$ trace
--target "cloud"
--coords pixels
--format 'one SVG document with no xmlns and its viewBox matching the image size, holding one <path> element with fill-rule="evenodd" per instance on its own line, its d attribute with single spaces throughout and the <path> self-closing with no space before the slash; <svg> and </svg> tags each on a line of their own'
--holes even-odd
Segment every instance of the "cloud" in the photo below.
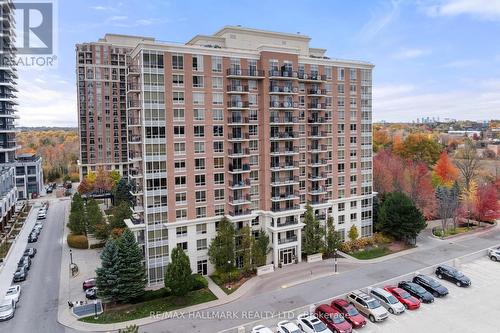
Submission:
<svg viewBox="0 0 500 333">
<path fill-rule="evenodd" d="M 478 60 L 468 59 L 461 59 L 463 60 L 459 60 L 451 61 L 449 62 L 444 64 L 443 67 L 450 68 L 463 68 L 475 66 L 479 64 L 480 63 Z"/>
<path fill-rule="evenodd" d="M 423 117 L 427 116 L 434 117 L 479 120 L 485 120 L 494 118 L 500 112 L 500 80 L 494 79 L 482 81 L 475 89 L 464 90 L 460 89 L 450 90 L 443 92 L 427 92 L 410 85 L 381 85 L 373 90 L 373 116 L 375 120 L 398 121 L 409 121 L 414 120 L 418 117 Z"/>
<path fill-rule="evenodd" d="M 411 48 L 407 48 L 409 49 L 403 49 L 393 55 L 393 58 L 398 59 L 414 59 L 420 57 L 429 55 L 432 51 L 425 49 Z"/>
<path fill-rule="evenodd" d="M 385 4 L 384 8 L 380 8 L 376 13 L 374 12 L 372 13 L 372 17 L 370 21 L 362 27 L 357 37 L 363 40 L 368 40 L 372 38 L 383 30 L 399 16 L 400 10 L 400 0 L 391 0 L 390 2 Z"/>
<path fill-rule="evenodd" d="M 441 0 L 439 4 L 428 6 L 425 11 L 426 11 L 427 15 L 434 17 L 441 16 L 446 16 L 469 15 L 476 18 L 484 20 L 500 20 L 500 1 L 496 0 Z"/>
<path fill-rule="evenodd" d="M 112 9 L 111 7 L 103 6 L 97 5 L 99 6 L 91 6 L 90 8 L 94 10 L 101 11 L 107 11 Z"/>
</svg>

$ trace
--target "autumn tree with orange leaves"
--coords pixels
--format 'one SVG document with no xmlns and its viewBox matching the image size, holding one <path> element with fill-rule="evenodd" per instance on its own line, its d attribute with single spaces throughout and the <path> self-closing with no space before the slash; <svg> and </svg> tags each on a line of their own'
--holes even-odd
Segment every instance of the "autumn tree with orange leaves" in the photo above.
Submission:
<svg viewBox="0 0 500 333">
<path fill-rule="evenodd" d="M 459 174 L 459 171 L 450 159 L 446 151 L 443 151 L 440 156 L 438 161 L 436 163 L 433 168 L 433 184 L 436 186 L 440 186 L 451 187 L 458 178 Z"/>
</svg>

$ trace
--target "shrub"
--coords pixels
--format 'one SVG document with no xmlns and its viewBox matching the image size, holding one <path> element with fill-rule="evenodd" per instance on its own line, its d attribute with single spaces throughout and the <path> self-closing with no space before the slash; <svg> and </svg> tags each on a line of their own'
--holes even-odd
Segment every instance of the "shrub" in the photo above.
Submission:
<svg viewBox="0 0 500 333">
<path fill-rule="evenodd" d="M 347 253 L 351 252 L 352 251 L 352 247 L 350 243 L 351 242 L 345 242 L 341 244 L 340 249 L 342 252 Z"/>
<path fill-rule="evenodd" d="M 102 248 L 104 247 L 106 243 L 104 242 L 100 242 L 102 243 L 98 243 L 90 244 L 89 248 L 92 249 Z"/>
<path fill-rule="evenodd" d="M 394 239 L 391 237 L 382 233 L 376 233 L 373 235 L 373 239 L 375 243 L 380 244 L 387 244 L 392 243 Z"/>
<path fill-rule="evenodd" d="M 166 288 L 159 288 L 161 289 L 153 290 L 146 290 L 143 295 L 133 300 L 132 303 L 136 303 L 149 301 L 157 299 L 165 298 L 166 297 L 171 296 L 170 290 Z"/>
<path fill-rule="evenodd" d="M 198 290 L 203 289 L 208 287 L 208 282 L 205 278 L 205 277 L 199 274 L 193 274 L 192 277 L 192 290 Z"/>
<path fill-rule="evenodd" d="M 84 235 L 79 235 L 69 234 L 67 237 L 67 242 L 69 247 L 79 249 L 88 249 L 89 247 L 88 240 L 86 236 Z"/>
</svg>

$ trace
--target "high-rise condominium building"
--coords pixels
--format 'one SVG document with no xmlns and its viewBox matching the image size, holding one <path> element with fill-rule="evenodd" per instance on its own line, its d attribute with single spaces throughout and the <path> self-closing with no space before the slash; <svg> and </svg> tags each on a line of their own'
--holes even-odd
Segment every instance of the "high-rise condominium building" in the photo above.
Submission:
<svg viewBox="0 0 500 333">
<path fill-rule="evenodd" d="M 267 261 L 277 267 L 301 261 L 303 217 L 306 204 L 310 204 L 322 225 L 330 216 L 343 240 L 354 224 L 362 237 L 372 235 L 372 148 L 371 107 L 372 65 L 366 62 L 332 59 L 324 55 L 327 50 L 309 47 L 310 38 L 300 34 L 279 33 L 238 27 L 226 27 L 210 36 L 198 35 L 185 44 L 170 44 L 142 38 L 107 35 L 101 44 L 100 64 L 104 61 L 105 49 L 109 57 L 113 54 L 110 50 L 119 51 L 116 67 L 105 64 L 104 68 L 117 69 L 115 81 L 102 72 L 99 89 L 97 83 L 96 50 L 77 48 L 79 81 L 96 80 L 91 93 L 84 85 L 80 87 L 80 102 L 91 99 L 102 104 L 100 115 L 95 114 L 92 130 L 89 121 L 81 122 L 82 150 L 89 157 L 90 133 L 94 133 L 94 156 L 107 155 L 104 142 L 114 139 L 104 124 L 125 124 L 122 113 L 105 115 L 115 109 L 105 106 L 116 102 L 119 113 L 126 109 L 127 135 L 121 134 L 121 143 L 128 142 L 128 175 L 133 185 L 135 199 L 134 218 L 127 222 L 144 248 L 145 261 L 150 284 L 162 282 L 171 249 L 180 245 L 189 255 L 193 270 L 202 274 L 210 273 L 213 269 L 208 260 L 207 249 L 216 232 L 217 222 L 224 216 L 228 217 L 237 230 L 249 225 L 255 234 L 263 231 L 270 235 L 272 250 Z M 113 39 L 128 41 L 130 47 L 126 50 L 114 44 Z M 235 259 L 237 265 L 241 265 L 241 257 L 237 252 Z M 116 97 L 109 86 L 116 83 Z M 98 147 L 97 135 L 102 137 L 102 145 Z M 123 154 L 119 148 L 112 153 Z M 103 126 L 96 132 L 98 122 Z"/>
<path fill-rule="evenodd" d="M 17 198 L 14 176 L 15 176 L 15 170 L 12 164 L 15 160 L 15 152 L 18 147 L 16 144 L 14 121 L 17 117 L 15 107 L 16 104 L 14 92 L 18 90 L 15 88 L 17 76 L 16 69 L 12 65 L 12 60 L 15 55 L 15 50 L 14 43 L 15 39 L 14 24 L 14 4 L 10 1 L 0 1 L 0 99 L 0 230 L 2 232 L 14 211 Z"/>
</svg>

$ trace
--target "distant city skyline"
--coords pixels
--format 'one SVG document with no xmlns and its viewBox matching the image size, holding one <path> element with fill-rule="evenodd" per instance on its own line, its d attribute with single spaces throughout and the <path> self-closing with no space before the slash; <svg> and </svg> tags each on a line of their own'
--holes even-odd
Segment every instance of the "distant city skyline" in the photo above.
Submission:
<svg viewBox="0 0 500 333">
<path fill-rule="evenodd" d="M 20 68 L 19 93 L 19 126 L 77 126 L 74 46 L 77 42 L 96 40 L 106 33 L 122 33 L 140 35 L 184 43 L 197 33 L 210 35 L 224 25 L 240 25 L 253 28 L 293 33 L 299 32 L 310 37 L 329 50 L 328 57 L 367 60 L 374 64 L 374 121 L 410 122 L 418 117 L 431 117 L 438 114 L 442 117 L 477 120 L 494 118 L 500 109 L 500 43 L 492 43 L 500 33 L 500 5 L 498 1 L 476 0 L 374 1 L 360 3 L 344 2 L 325 2 L 319 7 L 301 3 L 294 7 L 283 1 L 275 1 L 268 10 L 247 1 L 237 2 L 197 3 L 191 2 L 149 1 L 140 6 L 131 1 L 58 1 L 58 32 L 59 38 L 58 65 L 56 69 L 33 70 Z M 284 16 L 271 8 L 286 8 Z"/>
</svg>

